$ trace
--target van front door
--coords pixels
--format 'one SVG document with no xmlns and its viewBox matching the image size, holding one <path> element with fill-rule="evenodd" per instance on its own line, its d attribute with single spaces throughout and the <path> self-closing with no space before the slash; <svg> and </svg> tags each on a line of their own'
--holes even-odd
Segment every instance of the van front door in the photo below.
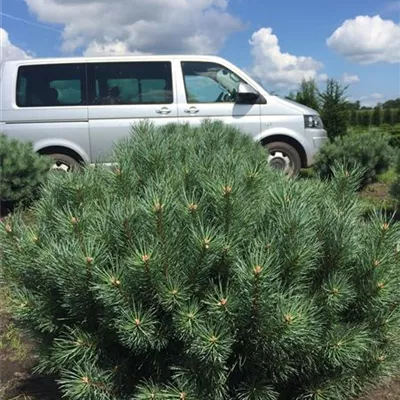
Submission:
<svg viewBox="0 0 400 400">
<path fill-rule="evenodd" d="M 171 63 L 162 61 L 137 61 L 133 62 L 101 62 L 88 64 L 88 85 L 89 101 L 88 105 L 89 127 L 92 162 L 112 162 L 112 149 L 115 142 L 129 134 L 134 124 L 143 119 L 148 119 L 158 125 L 177 121 L 177 106 L 173 96 L 173 84 Z"/>
<path fill-rule="evenodd" d="M 181 67 L 178 71 L 177 83 L 178 87 L 178 109 L 179 119 L 183 122 L 188 122 L 194 125 L 200 124 L 203 119 L 220 120 L 228 124 L 232 124 L 246 133 L 256 137 L 260 133 L 261 125 L 261 108 L 260 104 L 248 104 L 238 103 L 236 96 L 240 83 L 246 83 L 234 73 L 222 65 L 213 62 L 189 61 L 182 61 Z"/>
</svg>

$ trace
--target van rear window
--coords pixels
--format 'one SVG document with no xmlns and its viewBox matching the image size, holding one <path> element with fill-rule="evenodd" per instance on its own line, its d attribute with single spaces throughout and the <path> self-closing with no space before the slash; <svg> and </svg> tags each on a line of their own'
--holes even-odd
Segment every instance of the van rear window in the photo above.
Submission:
<svg viewBox="0 0 400 400">
<path fill-rule="evenodd" d="M 168 104 L 173 102 L 171 62 L 144 62 L 136 61 L 134 62 L 107 62 L 88 64 L 88 71 L 89 105 L 119 105 L 142 104 Z"/>
<path fill-rule="evenodd" d="M 85 64 L 51 64 L 49 65 L 37 65 L 23 66 L 19 68 L 18 72 L 16 96 L 16 102 L 19 107 L 48 107 L 63 106 L 86 105 L 86 69 Z"/>
</svg>

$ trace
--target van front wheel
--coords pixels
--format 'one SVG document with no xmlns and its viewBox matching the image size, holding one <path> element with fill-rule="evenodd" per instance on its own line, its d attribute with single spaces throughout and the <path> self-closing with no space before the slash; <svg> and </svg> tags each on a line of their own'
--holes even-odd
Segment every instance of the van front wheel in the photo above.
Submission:
<svg viewBox="0 0 400 400">
<path fill-rule="evenodd" d="M 272 142 L 265 145 L 268 152 L 268 162 L 271 167 L 283 171 L 286 175 L 293 176 L 298 174 L 301 168 L 301 159 L 299 154 L 295 148 L 288 144 L 284 142 Z"/>
<path fill-rule="evenodd" d="M 54 162 L 52 166 L 52 170 L 67 172 L 80 170 L 79 169 L 80 167 L 80 163 L 76 160 L 70 156 L 63 154 L 49 154 L 50 157 L 53 158 Z"/>
</svg>

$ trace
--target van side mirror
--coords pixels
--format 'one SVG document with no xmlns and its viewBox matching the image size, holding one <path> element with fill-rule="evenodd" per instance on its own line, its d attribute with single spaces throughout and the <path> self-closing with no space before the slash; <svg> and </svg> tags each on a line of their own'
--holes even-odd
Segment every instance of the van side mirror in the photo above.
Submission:
<svg viewBox="0 0 400 400">
<path fill-rule="evenodd" d="M 236 97 L 236 101 L 237 103 L 246 104 L 252 104 L 256 102 L 259 98 L 260 94 L 256 91 L 249 85 L 245 83 L 240 83 L 237 92 Z"/>
</svg>

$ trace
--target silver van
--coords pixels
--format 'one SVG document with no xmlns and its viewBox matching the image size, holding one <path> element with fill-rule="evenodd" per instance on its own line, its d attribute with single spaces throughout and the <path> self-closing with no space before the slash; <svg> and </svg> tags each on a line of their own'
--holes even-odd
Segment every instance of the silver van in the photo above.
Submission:
<svg viewBox="0 0 400 400">
<path fill-rule="evenodd" d="M 267 148 L 270 165 L 291 174 L 312 164 L 314 155 L 328 137 L 317 112 L 300 104 L 272 95 L 245 73 L 227 61 L 218 57 L 206 56 L 131 56 L 123 57 L 36 59 L 4 62 L 1 66 L 0 121 L 0 131 L 8 136 L 33 142 L 36 152 L 51 155 L 55 160 L 55 168 L 68 170 L 77 168 L 81 163 L 112 162 L 110 156 L 113 142 L 129 134 L 132 124 L 142 119 L 149 119 L 156 124 L 175 122 L 198 124 L 205 118 L 219 120 L 236 126 Z"/>
</svg>

